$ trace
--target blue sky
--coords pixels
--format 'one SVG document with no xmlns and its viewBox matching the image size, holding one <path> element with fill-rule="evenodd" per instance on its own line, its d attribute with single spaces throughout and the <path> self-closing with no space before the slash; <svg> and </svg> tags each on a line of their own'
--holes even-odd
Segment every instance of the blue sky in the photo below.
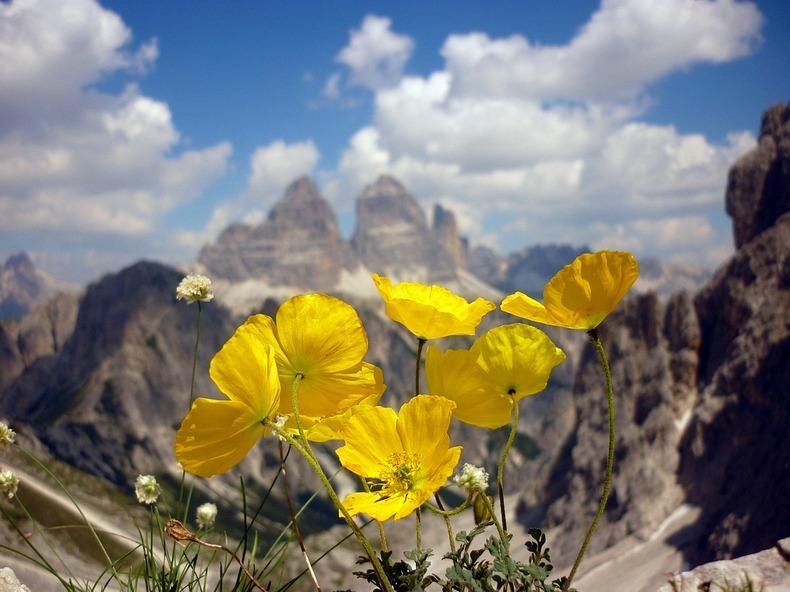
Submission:
<svg viewBox="0 0 790 592">
<path fill-rule="evenodd" d="M 634 254 L 715 267 L 731 252 L 731 230 L 722 202 L 730 163 L 753 146 L 762 110 L 790 97 L 790 9 L 784 1 L 666 0 L 451 2 L 343 2 L 183 1 L 0 0 L 0 259 L 25 249 L 40 267 L 59 277 L 85 283 L 142 257 L 186 264 L 231 221 L 259 221 L 292 179 L 310 173 L 337 212 L 345 233 L 353 233 L 355 197 L 382 172 L 397 176 L 429 212 L 437 202 L 454 211 L 469 240 L 508 252 L 536 243 L 558 242 L 634 250 Z"/>
</svg>

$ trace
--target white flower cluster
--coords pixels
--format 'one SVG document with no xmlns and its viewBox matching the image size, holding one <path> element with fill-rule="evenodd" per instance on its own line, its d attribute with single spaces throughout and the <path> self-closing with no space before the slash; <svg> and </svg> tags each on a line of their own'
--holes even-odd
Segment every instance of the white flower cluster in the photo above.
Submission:
<svg viewBox="0 0 790 592">
<path fill-rule="evenodd" d="M 218 511 L 217 506 L 213 503 L 205 503 L 197 507 L 196 512 L 196 519 L 197 525 L 201 528 L 209 528 L 214 525 Z"/>
<path fill-rule="evenodd" d="M 5 470 L 0 470 L 0 493 L 6 494 L 9 498 L 13 498 L 17 492 L 19 482 L 19 478 L 14 473 L 9 470 L 3 469 Z"/>
<path fill-rule="evenodd" d="M 14 443 L 16 434 L 14 430 L 10 428 L 6 422 L 0 422 L 0 445 L 4 446 Z"/>
<path fill-rule="evenodd" d="M 155 503 L 161 493 L 161 488 L 156 479 L 153 475 L 139 475 L 136 480 L 135 485 L 135 491 L 137 498 L 140 503 L 151 504 Z"/>
<path fill-rule="evenodd" d="M 476 467 L 472 464 L 466 463 L 463 467 L 461 474 L 453 477 L 453 481 L 455 484 L 468 490 L 472 490 L 474 488 L 478 488 L 485 490 L 488 486 L 488 474 L 482 467 Z"/>
<path fill-rule="evenodd" d="M 176 290 L 176 295 L 178 300 L 186 299 L 189 304 L 200 301 L 205 302 L 211 301 L 214 297 L 211 280 L 207 276 L 189 274 L 181 281 Z"/>
</svg>

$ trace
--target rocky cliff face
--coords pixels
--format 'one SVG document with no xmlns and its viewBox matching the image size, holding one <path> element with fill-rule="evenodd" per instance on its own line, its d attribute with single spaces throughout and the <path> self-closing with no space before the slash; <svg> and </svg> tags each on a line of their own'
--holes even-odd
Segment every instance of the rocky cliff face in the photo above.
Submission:
<svg viewBox="0 0 790 592">
<path fill-rule="evenodd" d="M 56 321 L 20 330 L 17 350 L 22 358 L 31 347 L 51 351 L 25 366 L 20 375 L 0 396 L 0 414 L 32 426 L 38 436 L 60 459 L 118 484 L 126 484 L 139 473 L 151 472 L 173 465 L 172 448 L 173 431 L 188 410 L 191 361 L 196 323 L 196 309 L 175 300 L 175 288 L 182 276 L 178 272 L 158 264 L 142 262 L 105 278 L 88 288 L 72 321 L 64 318 L 63 325 L 74 322 L 72 331 Z M 220 306 L 206 306 L 204 313 L 196 392 L 203 394 L 215 392 L 207 376 L 208 361 L 235 328 Z M 47 326 L 54 327 L 51 343 L 46 340 Z"/>
<path fill-rule="evenodd" d="M 438 282 L 456 279 L 457 269 L 453 253 L 446 248 L 428 224 L 425 214 L 413 196 L 394 178 L 382 175 L 375 183 L 364 190 L 357 202 L 357 227 L 352 240 L 353 249 L 368 269 L 403 280 Z M 444 239 L 448 244 L 458 239 L 450 236 L 449 224 L 446 217 L 439 214 L 439 226 L 445 229 Z"/>
<path fill-rule="evenodd" d="M 204 247 L 199 256 L 199 261 L 212 277 L 238 282 L 248 279 L 262 280 L 271 285 L 286 285 L 301 290 L 330 290 L 338 284 L 342 270 L 356 268 L 357 261 L 348 244 L 341 234 L 335 213 L 319 193 L 312 180 L 306 177 L 297 180 L 289 186 L 282 200 L 275 204 L 264 222 L 256 227 L 236 224 L 225 230 L 215 245 Z"/>
<path fill-rule="evenodd" d="M 790 141 L 790 105 L 778 105 L 764 115 L 760 146 L 734 166 L 726 198 L 739 250 L 696 295 L 676 294 L 664 304 L 652 294 L 631 296 L 599 329 L 610 359 L 616 392 L 617 421 L 616 466 L 609 506 L 590 548 L 595 552 L 629 535 L 645 541 L 682 501 L 702 508 L 697 521 L 669 541 L 683 550 L 690 564 L 762 550 L 790 533 L 790 483 L 790 449 L 786 446 L 790 407 L 787 389 L 790 379 L 790 220 L 785 203 L 790 177 L 787 153 L 777 149 L 773 160 L 764 160 L 765 145 L 787 146 Z M 543 497 L 536 504 L 523 503 L 520 516 L 525 523 L 557 526 L 559 534 L 554 545 L 560 557 L 577 546 L 594 514 L 601 491 L 607 442 L 606 407 L 602 377 L 592 349 L 587 347 L 579 361 L 573 396 L 577 426 L 571 430 L 555 463 L 542 476 Z M 750 225 L 737 218 L 747 211 Z"/>
<path fill-rule="evenodd" d="M 729 177 L 740 179 L 728 187 L 727 202 L 740 249 L 695 299 L 702 337 L 699 372 L 700 401 L 682 443 L 683 463 L 680 479 L 690 500 L 703 506 L 700 523 L 711 534 L 692 549 L 694 558 L 715 559 L 759 551 L 790 532 L 790 505 L 776 501 L 790 499 L 790 448 L 785 445 L 790 417 L 790 363 L 790 128 L 790 104 L 776 106 L 764 114 L 759 147 L 736 165 Z M 771 159 L 766 159 L 765 146 L 777 146 Z M 751 212 L 746 224 L 733 213 Z M 758 195 L 742 191 L 744 187 L 758 188 Z"/>
<path fill-rule="evenodd" d="M 0 267 L 0 320 L 18 318 L 22 316 L 37 306 L 44 303 L 60 291 L 77 291 L 74 287 L 57 282 L 38 271 L 29 255 L 23 252 L 9 257 Z"/>
</svg>

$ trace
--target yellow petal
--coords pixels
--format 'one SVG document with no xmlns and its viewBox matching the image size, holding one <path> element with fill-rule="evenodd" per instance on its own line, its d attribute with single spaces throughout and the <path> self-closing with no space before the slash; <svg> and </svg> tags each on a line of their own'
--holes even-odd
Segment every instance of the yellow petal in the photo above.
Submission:
<svg viewBox="0 0 790 592">
<path fill-rule="evenodd" d="M 209 477 L 226 472 L 241 461 L 258 439 L 266 434 L 267 430 L 261 423 L 261 419 L 245 404 L 239 401 L 198 398 L 185 418 L 176 436 L 175 448 L 176 457 L 186 471 L 204 477 Z"/>
<path fill-rule="evenodd" d="M 403 447 L 398 437 L 396 429 L 397 415 L 393 409 L 375 406 L 359 412 L 348 420 L 340 432 L 345 444 L 337 449 L 336 453 L 342 465 L 347 469 L 363 477 L 376 478 L 380 476 L 383 469 L 387 467 L 393 453 L 403 451 Z"/>
<path fill-rule="evenodd" d="M 510 398 L 494 392 L 487 388 L 488 378 L 477 363 L 477 355 L 467 350 L 448 350 L 442 353 L 437 346 L 431 345 L 426 350 L 425 369 L 427 386 L 431 394 L 445 397 L 456 403 L 456 407 L 452 412 L 453 417 L 460 421 L 476 426 L 494 429 L 505 425 L 510 421 L 512 405 Z"/>
<path fill-rule="evenodd" d="M 528 320 L 563 327 L 588 331 L 597 327 L 627 293 L 638 277 L 639 269 L 638 263 L 629 252 L 601 251 L 591 254 L 583 254 L 556 274 L 544 288 L 544 305 L 518 292 L 505 298 L 501 305 L 502 310 Z"/>
<path fill-rule="evenodd" d="M 420 395 L 413 398 L 403 405 L 398 413 L 397 432 L 404 449 L 409 454 L 416 454 L 421 463 L 433 458 L 437 454 L 443 454 L 449 447 L 449 439 L 448 430 L 455 403 L 443 397 L 430 395 Z"/>
<path fill-rule="evenodd" d="M 280 394 L 280 384 L 274 352 L 271 348 L 261 342 L 256 332 L 247 324 L 241 326 L 212 359 L 209 372 L 212 379 L 222 393 L 232 400 L 243 403 L 251 409 L 254 415 L 260 419 L 269 417 L 279 404 Z"/>
<path fill-rule="evenodd" d="M 544 291 L 544 305 L 555 316 L 559 316 L 561 310 L 567 315 L 569 327 L 587 330 L 595 328 L 616 306 L 629 290 L 638 277 L 638 264 L 631 254 L 626 252 L 601 251 L 596 253 L 580 255 L 572 264 L 565 267 L 549 282 Z"/>
<path fill-rule="evenodd" d="M 485 333 L 473 344 L 471 351 L 478 355 L 478 363 L 487 375 L 492 394 L 510 397 L 517 401 L 526 396 L 534 394 L 545 388 L 553 368 L 565 359 L 565 354 L 551 340 L 546 334 L 534 327 L 523 324 L 513 324 L 497 327 Z"/>
<path fill-rule="evenodd" d="M 338 414 L 363 401 L 374 399 L 377 403 L 385 389 L 382 372 L 380 368 L 366 362 L 362 362 L 344 371 L 331 373 L 320 372 L 305 376 L 299 381 L 298 401 L 300 415 L 313 421 Z M 282 391 L 288 396 L 282 396 L 278 412 L 287 415 L 293 413 L 292 401 L 293 377 L 281 376 Z"/>
<path fill-rule="evenodd" d="M 397 514 L 402 513 L 404 505 L 407 500 L 405 495 L 390 496 L 386 498 L 382 497 L 376 493 L 361 492 L 349 494 L 343 501 L 343 505 L 350 515 L 354 516 L 361 513 L 365 513 L 375 520 L 382 522 Z M 405 515 L 411 513 L 415 508 L 411 507 Z"/>
<path fill-rule="evenodd" d="M 494 303 L 479 298 L 471 303 L 443 287 L 409 282 L 402 282 L 393 286 L 389 278 L 373 274 L 373 280 L 385 304 L 386 313 L 394 320 L 402 324 L 420 339 L 436 339 L 453 335 L 473 335 L 483 316 L 495 308 Z"/>
<path fill-rule="evenodd" d="M 342 439 L 341 431 L 346 422 L 354 415 L 368 408 L 375 406 L 381 396 L 371 396 L 354 405 L 342 413 L 327 417 L 315 418 L 303 418 L 303 425 L 306 437 L 309 441 L 321 443 L 326 441 Z M 290 422 L 286 423 L 286 427 L 295 427 Z M 305 426 L 304 423 L 310 424 Z"/>
<path fill-rule="evenodd" d="M 556 326 L 561 326 L 565 327 L 568 321 L 567 315 L 560 318 L 555 318 L 541 303 L 530 297 L 520 292 L 516 292 L 504 298 L 500 306 L 501 310 L 507 313 L 535 322 Z"/>
<path fill-rule="evenodd" d="M 343 371 L 360 363 L 368 349 L 367 336 L 358 315 L 353 307 L 339 299 L 323 294 L 302 294 L 287 300 L 278 310 L 276 320 L 277 337 L 286 356 L 294 372 L 301 372 L 307 376 L 316 371 L 328 373 Z"/>
</svg>

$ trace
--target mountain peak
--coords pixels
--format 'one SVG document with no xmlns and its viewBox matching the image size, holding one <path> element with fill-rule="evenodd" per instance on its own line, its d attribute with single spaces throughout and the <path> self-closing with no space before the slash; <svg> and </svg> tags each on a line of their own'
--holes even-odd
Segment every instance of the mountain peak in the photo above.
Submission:
<svg viewBox="0 0 790 592">
<path fill-rule="evenodd" d="M 311 201 L 324 201 L 317 188 L 313 180 L 308 176 L 303 176 L 292 182 L 286 189 L 283 201 L 292 201 L 296 200 Z"/>
</svg>

